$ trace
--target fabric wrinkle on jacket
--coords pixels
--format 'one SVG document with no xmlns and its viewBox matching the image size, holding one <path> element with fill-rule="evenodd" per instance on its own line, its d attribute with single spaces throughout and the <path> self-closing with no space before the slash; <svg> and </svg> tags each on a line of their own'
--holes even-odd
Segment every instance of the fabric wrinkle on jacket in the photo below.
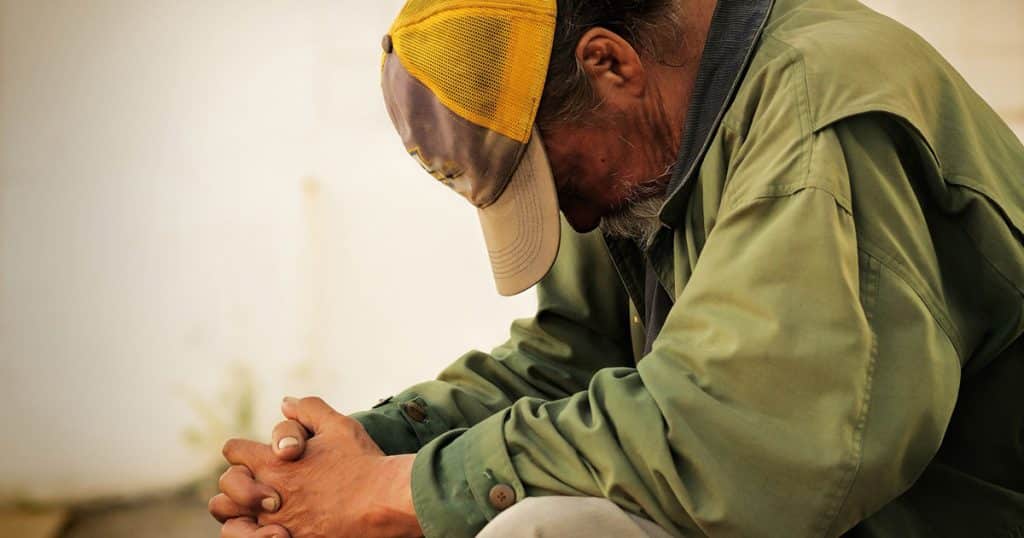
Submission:
<svg viewBox="0 0 1024 538">
<path fill-rule="evenodd" d="M 495 485 L 509 485 L 518 497 L 554 495 L 602 496 L 680 536 L 749 537 L 823 537 L 1014 536 L 1024 533 L 1024 254 L 1024 148 L 1003 121 L 925 41 L 900 25 L 852 0 L 719 1 L 695 93 L 705 105 L 691 110 L 680 158 L 684 165 L 661 217 L 668 224 L 645 254 L 629 242 L 563 229 L 563 245 L 554 267 L 539 285 L 537 315 L 513 323 L 510 340 L 490 352 L 472 351 L 458 359 L 435 380 L 417 385 L 357 417 L 387 453 L 418 453 L 413 472 L 413 499 L 426 536 L 472 536 L 499 512 L 487 499 Z M 669 300 L 665 308 L 648 308 L 655 280 Z M 411 401 L 424 411 L 414 419 L 402 410 Z M 746 48 L 736 45 L 742 35 L 753 36 Z"/>
</svg>

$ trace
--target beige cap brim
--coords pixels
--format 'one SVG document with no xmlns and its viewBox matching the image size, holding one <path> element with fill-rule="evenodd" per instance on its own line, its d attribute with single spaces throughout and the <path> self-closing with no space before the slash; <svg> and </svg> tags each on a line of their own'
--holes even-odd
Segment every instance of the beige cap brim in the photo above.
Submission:
<svg viewBox="0 0 1024 538">
<path fill-rule="evenodd" d="M 495 202 L 478 211 L 498 291 L 503 296 L 516 295 L 538 283 L 549 271 L 557 256 L 560 240 L 560 220 L 557 194 L 552 173 L 540 136 L 535 129 L 518 167 L 505 189 Z"/>
</svg>

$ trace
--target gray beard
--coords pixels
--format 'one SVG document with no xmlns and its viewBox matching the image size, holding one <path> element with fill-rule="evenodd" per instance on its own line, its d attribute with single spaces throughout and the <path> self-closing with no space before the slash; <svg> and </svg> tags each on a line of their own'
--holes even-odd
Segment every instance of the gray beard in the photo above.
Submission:
<svg viewBox="0 0 1024 538">
<path fill-rule="evenodd" d="M 651 182 L 638 186 L 631 195 L 631 199 L 623 207 L 611 214 L 604 216 L 601 222 L 601 228 L 604 233 L 610 236 L 633 240 L 640 248 L 645 249 L 649 247 L 662 224 L 659 217 L 661 209 L 666 199 L 665 184 Z"/>
</svg>

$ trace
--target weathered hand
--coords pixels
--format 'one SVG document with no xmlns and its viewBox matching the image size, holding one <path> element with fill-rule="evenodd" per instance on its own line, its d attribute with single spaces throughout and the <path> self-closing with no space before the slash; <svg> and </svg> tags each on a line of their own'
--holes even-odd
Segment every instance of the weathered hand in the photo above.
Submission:
<svg viewBox="0 0 1024 538">
<path fill-rule="evenodd" d="M 210 500 L 209 510 L 214 517 L 224 525 L 222 534 L 225 538 L 254 536 L 258 537 L 279 535 L 283 538 L 287 537 L 287 533 L 277 525 L 255 531 L 258 527 L 254 521 L 262 511 L 273 512 L 280 507 L 280 497 L 273 489 L 256 481 L 250 471 L 245 466 L 233 466 L 220 477 L 219 488 L 221 492 Z M 275 425 L 272 435 L 272 445 L 275 455 L 283 461 L 294 461 L 302 456 L 309 433 L 298 421 L 287 419 Z M 282 404 L 282 413 L 290 404 L 290 399 L 286 399 Z"/>
<path fill-rule="evenodd" d="M 280 496 L 271 488 L 256 481 L 247 467 L 234 465 L 220 477 L 219 484 L 220 493 L 211 499 L 208 506 L 210 513 L 223 524 L 221 538 L 288 538 L 289 534 L 287 530 L 279 526 L 257 527 L 256 518 L 262 510 L 276 511 L 280 506 Z"/>
<path fill-rule="evenodd" d="M 286 527 L 294 538 L 361 536 L 413 537 L 422 535 L 412 505 L 410 484 L 413 455 L 386 457 L 358 422 L 338 413 L 317 397 L 300 400 L 287 400 L 281 408 L 286 415 L 314 434 L 308 441 L 300 431 L 283 429 L 298 435 L 304 442 L 304 452 L 295 447 L 287 447 L 289 457 L 303 457 L 297 461 L 287 461 L 280 456 L 279 441 L 284 438 L 275 430 L 275 447 L 244 440 L 231 440 L 224 446 L 224 455 L 229 462 L 252 472 L 247 478 L 242 470 L 235 470 L 227 484 L 231 490 L 232 479 L 252 490 L 254 484 L 271 498 L 276 494 L 280 500 L 278 508 L 269 500 L 266 507 L 278 510 L 255 509 L 259 524 L 265 526 L 256 530 L 247 525 L 248 534 L 227 535 L 227 524 L 224 536 L 270 536 Z M 228 501 L 252 510 L 254 499 L 225 492 Z M 229 513 L 226 508 L 215 507 L 218 497 L 211 501 L 211 512 L 222 517 Z M 252 519 L 228 522 L 236 527 L 252 523 Z M 248 513 L 238 513 L 244 517 L 253 517 Z"/>
<path fill-rule="evenodd" d="M 244 517 L 238 517 L 226 521 L 222 527 L 221 538 L 289 538 L 289 534 L 287 530 L 282 527 L 275 525 L 260 527 L 252 518 Z"/>
</svg>

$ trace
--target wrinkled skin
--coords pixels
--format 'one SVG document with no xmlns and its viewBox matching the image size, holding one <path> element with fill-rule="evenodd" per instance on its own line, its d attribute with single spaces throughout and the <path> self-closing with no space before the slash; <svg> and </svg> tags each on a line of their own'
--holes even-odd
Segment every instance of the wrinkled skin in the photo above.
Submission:
<svg viewBox="0 0 1024 538">
<path fill-rule="evenodd" d="M 275 434 L 297 435 L 304 450 L 300 453 L 291 445 L 283 452 L 253 441 L 234 439 L 225 444 L 223 451 L 226 460 L 233 465 L 221 479 L 222 493 L 211 500 L 210 509 L 215 517 L 227 523 L 222 530 L 222 537 L 274 536 L 299 538 L 372 537 L 413 537 L 422 535 L 412 506 L 409 481 L 413 456 L 386 456 L 358 422 L 335 411 L 318 398 L 307 398 L 300 401 L 289 399 L 281 408 L 293 421 L 275 428 Z M 324 500 L 330 500 L 331 510 L 324 509 Z M 307 442 L 304 429 L 314 433 Z M 281 446 L 281 437 L 275 440 L 274 447 Z M 301 459 L 290 461 L 286 458 L 300 455 Z"/>
</svg>

